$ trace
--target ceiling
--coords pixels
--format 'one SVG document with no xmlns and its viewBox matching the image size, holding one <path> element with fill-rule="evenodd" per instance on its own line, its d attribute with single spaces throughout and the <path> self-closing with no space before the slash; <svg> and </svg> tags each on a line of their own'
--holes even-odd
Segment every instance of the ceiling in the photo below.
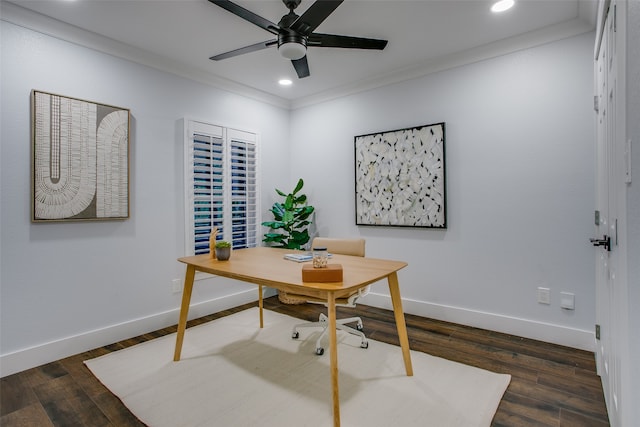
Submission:
<svg viewBox="0 0 640 427">
<path fill-rule="evenodd" d="M 586 32 L 595 28 L 596 5 L 594 0 L 517 0 L 513 8 L 501 14 L 490 13 L 491 0 L 346 0 L 317 28 L 316 32 L 382 39 L 390 41 L 384 51 L 341 49 L 310 47 L 307 52 L 311 77 L 298 79 L 291 63 L 279 55 L 275 47 L 216 62 L 209 60 L 210 56 L 274 38 L 270 33 L 205 0 L 3 0 L 2 19 L 22 25 L 27 21 L 39 23 L 37 30 L 83 45 L 144 63 L 255 97 L 293 107 L 326 97 L 335 96 L 425 74 L 432 71 Z M 277 22 L 288 11 L 281 0 L 236 0 L 239 5 L 273 22 Z M 303 0 L 296 12 L 299 16 L 312 4 L 312 0 Z M 294 81 L 289 87 L 279 86 L 278 80 L 285 77 Z"/>
</svg>

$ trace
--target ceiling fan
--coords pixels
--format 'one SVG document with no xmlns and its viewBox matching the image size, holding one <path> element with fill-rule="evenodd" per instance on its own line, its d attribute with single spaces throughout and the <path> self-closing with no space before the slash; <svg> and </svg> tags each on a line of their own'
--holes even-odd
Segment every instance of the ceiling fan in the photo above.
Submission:
<svg viewBox="0 0 640 427">
<path fill-rule="evenodd" d="M 228 0 L 208 0 L 211 2 L 277 36 L 277 38 L 251 45 L 213 56 L 209 59 L 216 61 L 264 49 L 276 45 L 281 55 L 291 61 L 299 78 L 304 78 L 310 75 L 306 54 L 307 47 L 318 47 L 368 49 L 383 50 L 387 44 L 387 40 L 381 40 L 348 36 L 316 33 L 312 32 L 345 0 L 318 0 L 309 7 L 301 17 L 294 12 L 302 0 L 281 0 L 290 11 L 276 24 Z"/>
</svg>

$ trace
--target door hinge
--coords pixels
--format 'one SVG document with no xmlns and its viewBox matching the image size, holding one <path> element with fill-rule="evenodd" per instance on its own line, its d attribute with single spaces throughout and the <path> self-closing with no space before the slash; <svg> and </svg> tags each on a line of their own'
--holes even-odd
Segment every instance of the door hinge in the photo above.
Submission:
<svg viewBox="0 0 640 427">
<path fill-rule="evenodd" d="M 614 33 L 617 32 L 617 5 L 614 4 L 613 15 L 613 19 L 614 19 L 613 23 L 614 29 L 613 27 Z"/>
<path fill-rule="evenodd" d="M 631 184 L 632 180 L 631 171 L 632 160 L 631 157 L 632 143 L 631 139 L 627 139 L 625 146 L 624 158 L 625 174 L 625 183 Z"/>
<path fill-rule="evenodd" d="M 597 324 L 595 326 L 595 336 L 597 340 L 600 340 L 600 326 L 601 325 Z"/>
<path fill-rule="evenodd" d="M 593 99 L 594 106 L 594 110 L 597 112 L 599 112 L 599 108 L 598 95 L 594 95 L 594 101 Z"/>
</svg>

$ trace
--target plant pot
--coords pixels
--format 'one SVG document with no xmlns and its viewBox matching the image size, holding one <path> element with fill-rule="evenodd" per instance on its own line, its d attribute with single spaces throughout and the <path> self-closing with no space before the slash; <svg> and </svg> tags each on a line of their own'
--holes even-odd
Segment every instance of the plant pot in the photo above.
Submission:
<svg viewBox="0 0 640 427">
<path fill-rule="evenodd" d="M 231 254 L 231 248 L 227 247 L 223 248 L 215 248 L 216 258 L 221 261 L 225 261 L 229 259 Z"/>
</svg>

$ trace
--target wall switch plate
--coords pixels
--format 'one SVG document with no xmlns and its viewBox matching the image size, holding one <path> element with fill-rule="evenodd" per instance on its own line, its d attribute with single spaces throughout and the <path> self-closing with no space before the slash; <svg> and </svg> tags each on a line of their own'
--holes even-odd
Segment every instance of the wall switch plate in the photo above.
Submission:
<svg viewBox="0 0 640 427">
<path fill-rule="evenodd" d="M 561 307 L 564 309 L 570 310 L 574 310 L 575 308 L 575 295 L 572 293 L 566 292 L 562 292 L 560 293 L 561 297 Z"/>
<path fill-rule="evenodd" d="M 173 279 L 172 282 L 172 293 L 177 293 L 181 292 L 182 288 L 182 283 L 181 279 Z"/>
<path fill-rule="evenodd" d="M 550 289 L 548 288 L 542 287 L 538 287 L 537 292 L 537 297 L 538 303 L 550 305 Z"/>
</svg>

